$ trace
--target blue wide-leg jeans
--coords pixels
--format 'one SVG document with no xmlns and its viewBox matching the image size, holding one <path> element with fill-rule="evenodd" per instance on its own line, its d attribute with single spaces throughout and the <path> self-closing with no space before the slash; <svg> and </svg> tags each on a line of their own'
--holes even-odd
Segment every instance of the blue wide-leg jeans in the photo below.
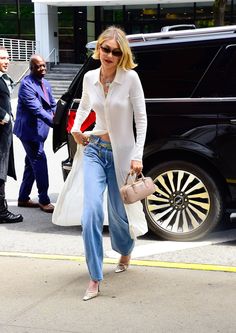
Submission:
<svg viewBox="0 0 236 333">
<path fill-rule="evenodd" d="M 109 230 L 111 241 L 112 249 L 125 256 L 130 254 L 134 246 L 134 242 L 129 233 L 128 221 L 117 183 L 114 166 L 113 156 L 111 148 L 106 147 L 107 142 L 102 140 L 98 137 L 92 135 L 91 141 L 85 149 L 84 152 L 83 168 L 84 172 L 84 202 L 82 218 L 82 231 L 87 265 L 91 279 L 95 281 L 99 281 L 103 279 L 103 247 L 102 236 L 104 216 L 103 205 L 103 199 L 106 186 L 108 190 L 108 208 Z"/>
</svg>

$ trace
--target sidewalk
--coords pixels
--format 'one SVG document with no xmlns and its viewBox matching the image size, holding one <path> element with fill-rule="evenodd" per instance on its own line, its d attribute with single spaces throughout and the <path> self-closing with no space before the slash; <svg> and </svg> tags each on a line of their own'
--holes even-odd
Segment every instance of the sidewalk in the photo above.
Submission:
<svg viewBox="0 0 236 333">
<path fill-rule="evenodd" d="M 125 273 L 114 274 L 115 265 L 104 264 L 104 280 L 101 286 L 101 292 L 100 296 L 85 303 L 82 298 L 88 282 L 87 269 L 85 263 L 66 260 L 55 260 L 9 257 L 0 257 L 0 293 L 1 297 L 0 318 L 0 333 L 75 333 L 100 332 L 105 333 L 128 332 L 180 332 L 184 333 L 215 332 L 234 333 L 236 324 L 234 311 L 229 310 L 236 308 L 236 299 L 234 295 L 235 285 L 235 274 L 230 273 L 184 270 L 137 266 L 131 266 Z"/>
</svg>

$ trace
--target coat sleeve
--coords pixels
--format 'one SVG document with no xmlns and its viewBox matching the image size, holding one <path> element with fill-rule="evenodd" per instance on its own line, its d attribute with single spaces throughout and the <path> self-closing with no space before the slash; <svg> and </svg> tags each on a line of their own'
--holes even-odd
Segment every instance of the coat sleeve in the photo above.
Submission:
<svg viewBox="0 0 236 333">
<path fill-rule="evenodd" d="M 35 89 L 33 84 L 32 83 L 25 80 L 22 83 L 19 90 L 19 95 L 18 93 L 19 98 L 23 103 L 29 112 L 32 112 L 32 114 L 43 121 L 48 125 L 53 128 L 53 110 L 55 109 L 55 105 L 52 109 L 46 110 L 44 109 L 39 99 L 38 94 Z"/>
<path fill-rule="evenodd" d="M 3 120 L 5 117 L 7 113 L 1 106 L 0 108 L 0 120 Z"/>
<path fill-rule="evenodd" d="M 130 94 L 130 98 L 133 109 L 134 115 L 134 119 L 136 131 L 136 139 L 135 148 L 133 154 L 131 158 L 133 160 L 142 160 L 145 141 L 147 128 L 147 121 L 146 108 L 144 94 L 142 86 L 139 78 L 137 73 L 134 71 L 132 71 L 133 77 Z"/>
<path fill-rule="evenodd" d="M 1 107 L 5 105 L 5 99 L 4 95 L 2 91 L 0 91 L 0 120 L 3 120 L 8 113 L 6 109 L 3 107 Z"/>
<path fill-rule="evenodd" d="M 85 74 L 83 81 L 83 85 L 81 101 L 80 102 L 79 107 L 77 110 L 75 119 L 74 124 L 71 130 L 71 132 L 80 132 L 80 129 L 82 124 L 89 114 L 91 110 L 91 105 L 89 95 L 89 84 L 87 75 Z"/>
</svg>

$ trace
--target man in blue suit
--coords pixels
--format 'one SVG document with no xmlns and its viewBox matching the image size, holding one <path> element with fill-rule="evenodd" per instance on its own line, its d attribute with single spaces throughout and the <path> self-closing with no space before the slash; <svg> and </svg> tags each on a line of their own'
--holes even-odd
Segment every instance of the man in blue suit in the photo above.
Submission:
<svg viewBox="0 0 236 333">
<path fill-rule="evenodd" d="M 50 202 L 48 194 L 49 181 L 46 155 L 44 151 L 44 143 L 48 135 L 50 127 L 53 127 L 53 118 L 56 106 L 56 102 L 52 95 L 50 84 L 44 78 L 46 71 L 46 64 L 42 57 L 38 55 L 33 55 L 30 59 L 30 74 L 23 79 L 20 86 L 18 96 L 18 103 L 15 123 L 13 132 L 21 141 L 26 153 L 24 174 L 19 193 L 18 202 L 18 207 L 38 207 L 45 212 L 52 213 L 55 208 Z M 36 181 L 38 192 L 39 202 L 34 202 L 30 199 L 30 195 L 34 181 Z"/>
</svg>

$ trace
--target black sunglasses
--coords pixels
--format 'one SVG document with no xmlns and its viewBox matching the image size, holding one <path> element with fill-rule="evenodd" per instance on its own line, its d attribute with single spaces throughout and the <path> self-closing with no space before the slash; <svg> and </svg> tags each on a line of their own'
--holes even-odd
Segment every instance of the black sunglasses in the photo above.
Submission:
<svg viewBox="0 0 236 333">
<path fill-rule="evenodd" d="M 112 53 L 113 56 L 118 57 L 122 56 L 122 51 L 119 49 L 113 49 L 113 50 L 106 46 L 107 47 L 103 46 L 100 46 L 101 50 L 105 53 L 108 54 Z"/>
</svg>

